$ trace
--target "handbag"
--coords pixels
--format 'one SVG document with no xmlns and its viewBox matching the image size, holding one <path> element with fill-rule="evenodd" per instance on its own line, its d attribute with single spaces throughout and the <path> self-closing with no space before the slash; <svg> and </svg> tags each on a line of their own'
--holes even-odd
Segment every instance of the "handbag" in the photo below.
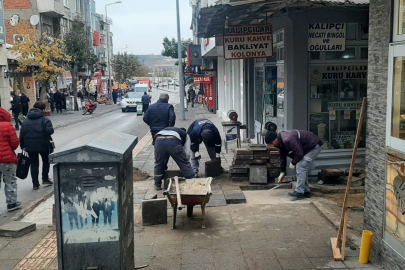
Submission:
<svg viewBox="0 0 405 270">
<path fill-rule="evenodd" d="M 55 144 L 51 136 L 50 135 L 49 148 L 49 152 L 50 154 L 54 152 L 55 146 Z"/>
<path fill-rule="evenodd" d="M 27 178 L 30 166 L 30 161 L 28 156 L 26 152 L 25 151 L 23 151 L 17 155 L 18 163 L 17 162 L 16 176 L 21 179 L 23 179 Z"/>
</svg>

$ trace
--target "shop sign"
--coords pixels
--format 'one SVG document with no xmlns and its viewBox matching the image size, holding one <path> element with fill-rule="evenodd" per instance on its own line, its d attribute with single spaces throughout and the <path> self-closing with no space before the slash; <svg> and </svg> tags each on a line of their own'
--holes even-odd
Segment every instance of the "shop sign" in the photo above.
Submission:
<svg viewBox="0 0 405 270">
<path fill-rule="evenodd" d="M 228 60 L 237 59 L 262 58 L 272 57 L 273 55 L 272 24 L 261 24 L 259 25 L 240 25 L 230 26 L 223 29 L 223 38 L 224 58 Z"/>
<path fill-rule="evenodd" d="M 328 105 L 328 109 L 331 110 L 356 110 L 362 107 L 362 101 L 349 101 L 345 102 L 329 102 Z"/>
<path fill-rule="evenodd" d="M 356 131 L 343 131 L 337 132 L 339 131 L 335 131 L 331 132 L 331 138 L 332 142 L 336 141 L 338 145 L 339 143 L 340 148 L 352 148 L 353 146 L 354 140 L 356 135 Z"/>
<path fill-rule="evenodd" d="M 233 141 L 237 139 L 237 132 L 238 128 L 235 126 L 228 126 L 224 127 L 224 128 L 226 140 L 228 142 Z"/>
<path fill-rule="evenodd" d="M 346 23 L 310 23 L 308 27 L 308 47 L 309 51 L 345 51 L 346 31 Z"/>
<path fill-rule="evenodd" d="M 310 122 L 315 124 L 319 124 L 324 122 L 325 120 L 325 116 L 322 114 L 311 114 L 310 117 Z"/>
<path fill-rule="evenodd" d="M 311 80 L 325 80 L 346 79 L 367 79 L 367 72 L 368 68 L 367 65 L 326 65 L 324 66 L 314 66 L 310 67 L 310 74 Z"/>
<path fill-rule="evenodd" d="M 100 46 L 100 33 L 98 31 L 94 31 L 93 36 L 93 45 L 96 46 Z"/>
<path fill-rule="evenodd" d="M 194 77 L 194 83 L 210 83 L 211 81 L 210 77 Z"/>
</svg>

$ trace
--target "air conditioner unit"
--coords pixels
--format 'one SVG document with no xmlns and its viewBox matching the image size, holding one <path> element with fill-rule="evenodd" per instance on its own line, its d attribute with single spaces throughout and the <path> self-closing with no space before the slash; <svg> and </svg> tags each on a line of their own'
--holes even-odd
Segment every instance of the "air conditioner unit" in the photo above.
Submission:
<svg viewBox="0 0 405 270">
<path fill-rule="evenodd" d="M 24 37 L 22 35 L 18 34 L 13 34 L 13 39 L 14 43 L 17 43 L 24 42 Z"/>
</svg>

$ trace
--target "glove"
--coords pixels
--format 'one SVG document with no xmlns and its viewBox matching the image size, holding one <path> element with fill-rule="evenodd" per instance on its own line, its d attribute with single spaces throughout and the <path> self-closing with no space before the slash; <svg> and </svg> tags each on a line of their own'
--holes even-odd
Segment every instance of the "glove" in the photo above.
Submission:
<svg viewBox="0 0 405 270">
<path fill-rule="evenodd" d="M 289 166 L 290 169 L 295 169 L 295 164 L 294 166 L 291 162 Z"/>
<path fill-rule="evenodd" d="M 195 159 L 200 159 L 201 158 L 201 154 L 200 156 L 199 152 L 195 152 L 195 156 L 194 154 Z"/>
<path fill-rule="evenodd" d="M 284 172 L 281 172 L 278 178 L 278 183 L 282 183 L 284 178 L 285 174 Z"/>
<path fill-rule="evenodd" d="M 216 153 L 216 158 L 218 159 L 222 158 L 221 157 L 220 153 Z"/>
</svg>

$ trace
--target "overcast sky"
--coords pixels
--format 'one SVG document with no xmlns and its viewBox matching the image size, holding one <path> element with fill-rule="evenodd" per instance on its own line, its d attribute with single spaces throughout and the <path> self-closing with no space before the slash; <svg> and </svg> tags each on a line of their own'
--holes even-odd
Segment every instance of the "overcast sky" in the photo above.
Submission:
<svg viewBox="0 0 405 270">
<path fill-rule="evenodd" d="M 113 18 L 113 25 L 111 29 L 113 33 L 114 53 L 116 53 L 128 45 L 127 53 L 132 53 L 137 55 L 150 54 L 160 54 L 163 48 L 162 41 L 165 36 L 177 38 L 176 0 L 121 0 L 122 4 L 116 4 L 108 6 L 108 17 Z M 189 0 L 179 0 L 180 9 L 181 35 L 182 39 L 187 39 L 192 37 L 192 33 L 190 29 L 192 13 L 191 7 L 189 5 Z M 96 12 L 104 14 L 106 4 L 115 2 L 117 0 L 96 0 Z"/>
</svg>

